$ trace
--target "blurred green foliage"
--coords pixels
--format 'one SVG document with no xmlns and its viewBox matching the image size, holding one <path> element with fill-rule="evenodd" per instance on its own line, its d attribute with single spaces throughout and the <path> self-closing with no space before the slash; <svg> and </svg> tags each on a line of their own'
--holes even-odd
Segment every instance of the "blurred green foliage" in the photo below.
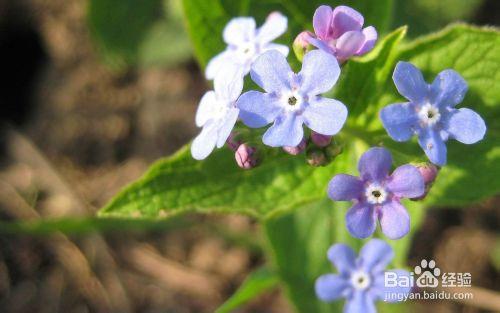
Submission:
<svg viewBox="0 0 500 313">
<path fill-rule="evenodd" d="M 121 70 L 131 66 L 137 66 L 141 67 L 157 65 L 167 66 L 174 65 L 187 60 L 191 57 L 191 47 L 183 25 L 182 14 L 180 0 L 90 0 L 88 8 L 88 21 L 91 35 L 105 63 L 114 69 Z"/>
</svg>

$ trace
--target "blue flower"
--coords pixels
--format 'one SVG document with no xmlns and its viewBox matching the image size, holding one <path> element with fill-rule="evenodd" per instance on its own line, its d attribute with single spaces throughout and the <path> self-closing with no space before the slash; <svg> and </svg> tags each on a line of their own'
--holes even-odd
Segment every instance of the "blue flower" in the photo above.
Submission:
<svg viewBox="0 0 500 313">
<path fill-rule="evenodd" d="M 382 109 L 380 116 L 384 126 L 390 136 L 397 141 L 407 141 L 416 133 L 420 145 L 423 149 L 430 161 L 437 165 L 442 166 L 446 164 L 447 151 L 445 143 L 450 138 L 455 139 L 465 144 L 472 144 L 482 139 L 486 131 L 486 126 L 482 118 L 475 112 L 467 108 L 456 109 L 455 106 L 463 100 L 468 88 L 467 83 L 458 73 L 450 69 L 441 71 L 431 85 L 425 82 L 420 70 L 410 63 L 404 62 L 398 62 L 393 75 L 394 82 L 398 90 L 410 102 L 392 104 Z"/>
<path fill-rule="evenodd" d="M 379 239 L 372 239 L 365 244 L 361 250 L 357 259 L 355 253 L 350 247 L 343 244 L 335 244 L 327 251 L 327 257 L 338 270 L 338 274 L 328 274 L 320 276 L 316 281 L 315 288 L 316 294 L 321 301 L 330 302 L 343 298 L 347 298 L 344 308 L 344 313 L 372 313 L 376 312 L 375 302 L 380 300 L 388 302 L 394 302 L 408 294 L 411 289 L 410 284 L 401 283 L 400 286 L 392 286 L 396 283 L 387 284 L 385 281 L 385 273 L 392 272 L 391 276 L 399 278 L 399 281 L 409 280 L 410 273 L 403 270 L 394 270 L 386 271 L 385 269 L 394 256 L 392 248 L 386 243 Z"/>
<path fill-rule="evenodd" d="M 349 210 L 346 215 L 346 225 L 349 232 L 357 238 L 366 238 L 374 233 L 378 218 L 383 233 L 390 239 L 398 239 L 406 235 L 410 229 L 410 217 L 406 209 L 400 202 L 400 198 L 413 198 L 422 196 L 425 191 L 424 179 L 417 168 L 408 164 L 397 167 L 391 175 L 390 170 L 392 166 L 392 157 L 387 149 L 376 147 L 370 149 L 361 156 L 358 165 L 360 178 L 344 174 L 339 174 L 333 177 L 328 186 L 328 196 L 335 201 L 354 201 L 354 205 Z"/>
<path fill-rule="evenodd" d="M 234 68 L 230 67 L 220 71 L 215 78 L 214 83 L 214 90 L 206 92 L 201 100 L 196 115 L 195 120 L 197 127 L 203 127 L 201 132 L 194 140 L 191 146 L 191 152 L 193 157 L 198 160 L 205 159 L 213 150 L 216 146 L 219 148 L 223 146 L 230 134 L 238 118 L 239 110 L 234 104 L 242 92 L 243 86 L 243 77 L 242 73 Z"/>
<path fill-rule="evenodd" d="M 272 43 L 272 41 L 282 35 L 287 30 L 287 18 L 278 12 L 273 12 L 268 17 L 263 25 L 258 30 L 254 19 L 250 17 L 242 17 L 232 18 L 223 30 L 223 39 L 228 44 L 226 50 L 212 58 L 207 65 L 205 75 L 207 79 L 213 79 L 219 70 L 231 66 L 240 69 L 244 75 L 248 74 L 251 65 L 260 54 L 269 50 L 277 50 L 285 56 L 289 54 L 289 48 L 284 45 Z"/>
<path fill-rule="evenodd" d="M 276 51 L 269 51 L 261 55 L 254 63 L 251 70 L 251 77 L 266 92 L 252 91 L 244 93 L 236 104 L 241 110 L 240 117 L 247 126 L 254 128 L 262 127 L 273 122 L 275 123 L 264 133 L 263 141 L 267 146 L 278 147 L 285 146 L 294 147 L 298 145 L 304 137 L 303 124 L 319 134 L 328 135 L 333 135 L 340 131 L 347 118 L 347 109 L 344 104 L 336 100 L 318 96 L 330 90 L 336 82 L 341 72 L 336 57 L 319 50 L 315 50 L 307 53 L 304 57 L 301 71 L 297 75 L 292 71 L 284 56 Z"/>
</svg>

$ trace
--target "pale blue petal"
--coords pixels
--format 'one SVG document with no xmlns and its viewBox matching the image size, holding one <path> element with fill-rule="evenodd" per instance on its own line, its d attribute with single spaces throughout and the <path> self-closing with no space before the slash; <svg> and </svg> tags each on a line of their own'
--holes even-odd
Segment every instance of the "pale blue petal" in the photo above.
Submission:
<svg viewBox="0 0 500 313">
<path fill-rule="evenodd" d="M 286 57 L 289 53 L 289 47 L 286 46 L 281 44 L 269 43 L 262 47 L 262 51 L 264 52 L 272 50 L 275 50 L 279 52 Z"/>
<path fill-rule="evenodd" d="M 376 273 L 384 270 L 393 258 L 394 254 L 392 247 L 384 241 L 380 239 L 372 239 L 364 245 L 360 251 L 359 255 L 361 264 L 364 270 L 370 273 Z"/>
<path fill-rule="evenodd" d="M 323 275 L 318 278 L 315 283 L 315 290 L 317 297 L 321 300 L 326 302 L 330 302 L 338 299 L 344 297 L 346 292 L 350 288 L 349 282 L 342 277 L 338 275 L 332 274 L 326 274 L 328 275 Z"/>
<path fill-rule="evenodd" d="M 203 128 L 201 132 L 194 140 L 191 146 L 191 153 L 194 159 L 201 160 L 205 159 L 212 152 L 216 145 L 217 139 L 217 129 L 213 121 L 209 121 Z"/>
<path fill-rule="evenodd" d="M 393 139 L 400 142 L 409 140 L 414 133 L 414 129 L 418 122 L 418 118 L 415 111 L 414 107 L 409 103 L 395 103 L 397 104 L 392 104 L 385 107 L 380 111 L 380 117 L 382 121 L 384 127 L 387 131 L 389 135 Z"/>
<path fill-rule="evenodd" d="M 393 200 L 393 201 L 386 203 L 380 207 L 379 218 L 382 231 L 386 237 L 393 240 L 400 239 L 408 233 L 410 229 L 410 217 L 406 209 L 399 201 Z"/>
<path fill-rule="evenodd" d="M 303 138 L 303 128 L 302 126 L 303 122 L 301 118 L 292 113 L 287 114 L 283 115 L 276 119 L 274 124 L 266 131 L 263 137 L 263 142 L 267 145 L 273 147 L 296 146 L 300 143 Z"/>
<path fill-rule="evenodd" d="M 249 91 L 241 95 L 236 104 L 236 105 L 240 110 L 240 119 L 248 126 L 254 128 L 262 127 L 274 121 L 279 114 L 281 113 L 282 109 L 277 102 L 278 99 L 269 94 L 263 93 L 256 91 Z"/>
<path fill-rule="evenodd" d="M 257 39 L 262 43 L 268 43 L 272 41 L 280 36 L 286 32 L 287 28 L 287 17 L 279 12 L 272 12 L 267 18 L 263 25 L 258 29 L 257 33 Z"/>
<path fill-rule="evenodd" d="M 433 82 L 431 86 L 431 101 L 436 105 L 440 107 L 453 107 L 458 104 L 462 102 L 465 95 L 468 89 L 468 86 L 466 82 L 455 70 L 448 69 L 439 73 Z"/>
<path fill-rule="evenodd" d="M 300 90 L 304 93 L 312 96 L 327 92 L 332 88 L 338 79 L 340 74 L 340 68 L 337 59 L 332 55 L 321 50 L 313 50 L 307 53 L 306 53 L 303 59 L 302 69 L 298 75 L 301 83 Z"/>
<path fill-rule="evenodd" d="M 350 175 L 342 174 L 338 174 L 332 178 L 328 186 L 328 195 L 332 200 L 339 201 L 349 201 L 361 198 L 364 191 L 364 184 L 359 178 Z"/>
<path fill-rule="evenodd" d="M 363 154 L 359 160 L 358 165 L 358 170 L 360 174 L 362 179 L 374 182 L 380 182 L 387 177 L 392 166 L 392 157 L 390 153 L 386 148 L 375 147 L 370 149 Z"/>
<path fill-rule="evenodd" d="M 376 313 L 376 309 L 374 301 L 368 292 L 362 291 L 354 291 L 351 297 L 345 302 L 343 313 Z"/>
<path fill-rule="evenodd" d="M 241 93 L 243 89 L 244 81 L 243 79 L 244 75 L 241 68 L 235 66 L 231 66 L 225 65 L 216 75 L 214 81 L 214 90 L 219 100 L 225 100 L 229 102 L 233 102 L 237 100 Z"/>
<path fill-rule="evenodd" d="M 348 211 L 346 215 L 346 226 L 351 235 L 358 238 L 366 238 L 373 234 L 376 228 L 376 215 L 373 207 L 365 203 L 358 203 L 351 207 Z"/>
<path fill-rule="evenodd" d="M 266 91 L 270 93 L 274 92 L 278 94 L 282 92 L 291 90 L 291 81 L 293 73 L 284 55 L 276 50 L 270 50 L 265 52 L 258 57 L 252 65 L 250 73 L 253 81 Z"/>
<path fill-rule="evenodd" d="M 451 137 L 465 144 L 472 144 L 477 142 L 483 139 L 486 132 L 486 126 L 484 121 L 479 114 L 467 108 L 462 108 L 454 111 L 450 115 L 450 116 L 446 122 L 445 129 Z"/>
<path fill-rule="evenodd" d="M 425 99 L 428 95 L 429 91 L 429 87 L 427 83 L 426 83 L 420 70 L 410 63 L 401 61 L 397 63 L 395 70 L 393 74 L 393 79 L 396 86 L 400 94 L 407 98 L 409 100 L 415 102 L 419 102 Z"/>
<path fill-rule="evenodd" d="M 236 45 L 236 46 L 254 39 L 256 31 L 256 24 L 254 19 L 250 17 L 237 17 L 230 20 L 223 30 L 223 37 L 224 41 L 228 44 Z"/>
<path fill-rule="evenodd" d="M 425 191 L 425 185 L 424 180 L 418 169 L 411 165 L 407 164 L 396 168 L 390 177 L 388 182 L 386 186 L 394 195 L 400 198 L 414 198 L 419 197 L 423 195 Z"/>
<path fill-rule="evenodd" d="M 356 255 L 352 248 L 344 244 L 335 244 L 329 248 L 327 254 L 328 258 L 335 266 L 340 274 L 345 277 L 349 277 L 349 274 L 355 269 L 356 265 Z"/>
<path fill-rule="evenodd" d="M 447 151 L 446 146 L 440 135 L 436 130 L 429 128 L 425 128 L 420 131 L 418 140 L 420 145 L 431 162 L 437 165 L 442 166 L 446 165 L 447 155 Z"/>
<path fill-rule="evenodd" d="M 216 96 L 214 91 L 207 91 L 203 96 L 200 101 L 196 114 L 195 119 L 196 126 L 201 127 L 211 119 L 215 117 L 215 111 L 217 108 L 217 101 Z"/>
<path fill-rule="evenodd" d="M 217 147 L 219 148 L 223 146 L 231 133 L 238 118 L 239 113 L 239 109 L 235 108 L 230 108 L 219 126 L 219 128 L 217 136 Z"/>
<path fill-rule="evenodd" d="M 340 131 L 346 121 L 348 112 L 346 106 L 342 103 L 336 100 L 327 98 L 318 97 L 310 101 L 310 105 L 305 110 L 303 114 L 304 122 L 309 128 L 323 135 L 335 135 Z"/>
<path fill-rule="evenodd" d="M 205 70 L 205 75 L 206 79 L 210 80 L 214 79 L 218 72 L 222 69 L 226 67 L 231 66 L 238 67 L 237 62 L 235 62 L 237 57 L 234 51 L 227 49 L 212 58 L 208 63 Z"/>
</svg>

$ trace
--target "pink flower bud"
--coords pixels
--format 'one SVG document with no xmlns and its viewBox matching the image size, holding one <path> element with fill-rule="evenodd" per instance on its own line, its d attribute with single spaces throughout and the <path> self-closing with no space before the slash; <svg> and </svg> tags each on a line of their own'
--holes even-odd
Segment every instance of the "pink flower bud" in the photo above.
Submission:
<svg viewBox="0 0 500 313">
<path fill-rule="evenodd" d="M 305 139 L 303 139 L 299 144 L 298 146 L 294 147 L 283 147 L 283 150 L 288 153 L 292 155 L 297 155 L 301 153 L 305 150 L 307 144 Z"/>
<path fill-rule="evenodd" d="M 312 46 L 310 44 L 308 39 L 315 35 L 308 31 L 303 31 L 296 37 L 293 43 L 293 50 L 296 56 L 299 61 L 302 61 L 304 54 L 310 50 L 311 50 Z"/>
<path fill-rule="evenodd" d="M 424 180 L 425 186 L 425 192 L 422 196 L 415 198 L 411 198 L 411 200 L 416 201 L 424 199 L 428 193 L 432 186 L 439 172 L 439 168 L 435 165 L 431 163 L 421 163 L 414 166 L 418 169 Z"/>
<path fill-rule="evenodd" d="M 331 142 L 332 138 L 332 136 L 324 135 L 312 131 L 311 135 L 311 139 L 313 143 L 319 147 L 324 147 L 328 146 Z"/>
<path fill-rule="evenodd" d="M 240 168 L 245 169 L 249 169 L 253 168 L 257 165 L 257 161 L 258 161 L 256 153 L 257 149 L 255 147 L 251 147 L 246 144 L 241 144 L 237 149 L 235 153 L 235 158 L 237 163 Z"/>
</svg>

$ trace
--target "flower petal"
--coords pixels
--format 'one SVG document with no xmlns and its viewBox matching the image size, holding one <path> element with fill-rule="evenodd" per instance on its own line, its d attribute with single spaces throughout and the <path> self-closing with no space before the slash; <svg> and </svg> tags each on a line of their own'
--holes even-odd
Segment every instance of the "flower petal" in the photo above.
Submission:
<svg viewBox="0 0 500 313">
<path fill-rule="evenodd" d="M 385 107 L 380 111 L 380 117 L 382 121 L 384 127 L 387 131 L 390 137 L 396 141 L 406 141 L 410 139 L 414 133 L 414 129 L 418 122 L 418 117 L 411 103 L 395 103 L 397 104 L 392 104 Z"/>
<path fill-rule="evenodd" d="M 217 139 L 217 129 L 213 121 L 209 121 L 203 128 L 201 132 L 194 140 L 191 146 L 191 153 L 194 159 L 198 160 L 202 160 L 206 158 L 212 152 L 215 147 Z"/>
<path fill-rule="evenodd" d="M 251 79 L 266 91 L 270 93 L 273 92 L 279 93 L 285 90 L 290 90 L 291 88 L 290 83 L 293 73 L 284 55 L 276 50 L 270 50 L 263 53 L 256 59 L 251 68 Z"/>
<path fill-rule="evenodd" d="M 332 8 L 326 5 L 322 5 L 317 8 L 314 14 L 313 19 L 313 26 L 315 33 L 319 38 L 324 39 L 330 39 L 332 12 Z"/>
<path fill-rule="evenodd" d="M 404 62 L 400 61 L 397 64 L 393 74 L 393 80 L 399 93 L 411 101 L 417 102 L 421 101 L 427 97 L 429 91 L 429 87 L 427 83 L 426 83 L 420 70 L 412 64 L 408 62 Z"/>
<path fill-rule="evenodd" d="M 304 93 L 313 96 L 329 91 L 334 86 L 338 79 L 340 74 L 340 68 L 338 62 L 335 57 L 321 50 L 313 50 L 307 53 L 306 53 L 303 59 L 302 69 L 298 75 L 301 83 L 300 89 Z"/>
<path fill-rule="evenodd" d="M 332 35 L 335 39 L 340 37 L 345 33 L 351 31 L 360 31 L 364 23 L 364 19 L 362 15 L 357 11 L 347 6 L 337 6 L 333 11 L 332 19 L 333 33 Z"/>
<path fill-rule="evenodd" d="M 214 90 L 216 94 L 218 99 L 222 100 L 226 100 L 231 102 L 236 100 L 240 95 L 243 89 L 244 80 L 242 71 L 238 68 L 233 66 L 226 66 L 219 70 L 216 75 L 214 81 Z"/>
<path fill-rule="evenodd" d="M 336 55 L 339 60 L 345 60 L 356 54 L 363 46 L 365 42 L 365 37 L 361 31 L 348 31 L 343 34 L 338 40 L 336 44 Z"/>
<path fill-rule="evenodd" d="M 317 296 L 320 300 L 328 302 L 336 300 L 343 297 L 350 285 L 345 279 L 338 275 L 332 274 L 326 274 L 328 275 L 323 275 L 318 278 L 315 283 L 315 291 Z"/>
<path fill-rule="evenodd" d="M 363 154 L 359 160 L 358 165 L 358 170 L 363 180 L 368 180 L 374 182 L 380 182 L 387 177 L 391 168 L 392 164 L 392 157 L 390 153 L 386 148 L 375 147 L 370 149 Z"/>
<path fill-rule="evenodd" d="M 296 146 L 300 143 L 303 138 L 303 129 L 302 125 L 303 123 L 302 119 L 298 116 L 292 113 L 289 113 L 284 115 L 277 118 L 274 123 L 265 133 L 263 137 L 263 142 L 267 145 L 273 147 Z"/>
<path fill-rule="evenodd" d="M 226 43 L 238 46 L 240 44 L 254 39 L 256 30 L 256 24 L 254 19 L 250 17 L 237 17 L 230 20 L 223 30 L 223 38 Z"/>
<path fill-rule="evenodd" d="M 335 49 L 330 46 L 329 46 L 327 42 L 317 38 L 311 37 L 310 36 L 307 40 L 310 44 L 319 49 L 329 54 L 335 55 Z"/>
<path fill-rule="evenodd" d="M 217 136 L 217 144 L 216 144 L 218 148 L 222 147 L 225 143 L 231 132 L 238 118 L 239 113 L 239 109 L 235 108 L 230 108 L 219 126 Z"/>
<path fill-rule="evenodd" d="M 376 308 L 373 300 L 369 293 L 364 291 L 358 291 L 356 290 L 350 298 L 345 302 L 343 313 L 376 313 Z"/>
<path fill-rule="evenodd" d="M 343 174 L 338 174 L 332 178 L 332 179 L 329 183 L 327 192 L 329 197 L 333 200 L 338 201 L 350 201 L 355 199 L 359 199 L 363 193 L 364 189 L 364 185 L 362 181 L 357 177 L 349 175 Z"/>
<path fill-rule="evenodd" d="M 354 237 L 361 238 L 366 238 L 370 236 L 375 231 L 376 225 L 376 216 L 373 207 L 365 203 L 358 203 L 351 207 L 348 211 L 346 215 L 346 225 L 348 230 Z"/>
<path fill-rule="evenodd" d="M 356 52 L 356 55 L 362 55 L 372 50 L 378 38 L 378 35 L 376 29 L 372 26 L 370 26 L 363 29 L 362 32 L 365 38 L 365 40 L 363 44 L 360 49 Z"/>
<path fill-rule="evenodd" d="M 407 164 L 396 168 L 390 177 L 387 186 L 392 193 L 398 197 L 413 198 L 419 197 L 423 195 L 425 191 L 425 184 L 422 176 L 417 168 L 411 165 Z"/>
<path fill-rule="evenodd" d="M 380 207 L 379 216 L 380 223 L 382 231 L 389 239 L 399 239 L 404 236 L 409 232 L 410 226 L 410 217 L 405 207 L 398 201 L 392 201 L 385 204 Z"/>
<path fill-rule="evenodd" d="M 303 114 L 304 121 L 307 126 L 314 131 L 323 135 L 335 135 L 340 131 L 346 121 L 348 112 L 346 106 L 337 100 L 319 97 L 312 101 L 311 101 L 309 106 L 305 110 Z"/>
<path fill-rule="evenodd" d="M 262 52 L 270 51 L 271 50 L 275 50 L 279 52 L 286 57 L 289 53 L 289 48 L 286 46 L 281 44 L 269 43 L 262 47 Z"/>
<path fill-rule="evenodd" d="M 370 239 L 361 249 L 359 255 L 363 269 L 368 272 L 372 273 L 376 273 L 384 270 L 393 258 L 394 256 L 394 252 L 392 248 L 389 244 L 384 241 L 380 239 Z"/>
<path fill-rule="evenodd" d="M 214 111 L 216 107 L 217 101 L 216 96 L 214 91 L 207 91 L 203 96 L 200 101 L 196 114 L 195 119 L 196 126 L 201 127 L 209 120 L 215 116 Z"/>
<path fill-rule="evenodd" d="M 276 98 L 275 98 L 269 94 L 263 93 L 256 91 L 249 91 L 241 95 L 236 104 L 236 105 L 240 110 L 240 117 L 247 126 L 254 128 L 262 127 L 274 121 L 282 109 L 276 102 Z"/>
<path fill-rule="evenodd" d="M 446 122 L 446 130 L 449 134 L 453 138 L 465 144 L 472 144 L 477 142 L 483 139 L 486 132 L 486 126 L 484 121 L 479 114 L 474 111 L 467 108 L 461 108 L 452 112 L 450 116 Z"/>
<path fill-rule="evenodd" d="M 340 274 L 344 276 L 348 276 L 356 267 L 356 255 L 354 251 L 348 246 L 344 244 L 335 244 L 329 248 L 327 254 L 328 258 L 335 266 Z"/>
<path fill-rule="evenodd" d="M 446 165 L 447 155 L 447 149 L 445 144 L 440 135 L 436 130 L 429 128 L 425 128 L 420 131 L 418 140 L 420 145 L 431 162 L 437 165 L 442 166 Z"/>
<path fill-rule="evenodd" d="M 400 269 L 386 270 L 385 272 L 389 273 L 393 273 L 397 275 L 399 283 L 394 287 L 390 285 L 386 287 L 385 277 L 383 273 L 376 276 L 374 280 L 373 293 L 379 300 L 390 303 L 399 302 L 403 301 L 405 296 L 410 293 L 411 289 L 410 284 L 406 286 L 400 282 L 403 281 L 402 277 L 406 277 L 408 282 L 410 283 L 411 275 L 408 271 Z"/>
<path fill-rule="evenodd" d="M 210 80 L 214 79 L 218 72 L 222 69 L 226 67 L 231 66 L 238 67 L 234 61 L 236 56 L 234 52 L 230 50 L 225 50 L 212 58 L 208 63 L 205 70 L 205 75 L 206 79 Z"/>
<path fill-rule="evenodd" d="M 287 17 L 279 12 L 272 12 L 267 18 L 263 25 L 258 29 L 257 34 L 257 39 L 262 43 L 268 43 L 272 41 L 280 36 L 287 31 Z"/>
<path fill-rule="evenodd" d="M 455 71 L 451 69 L 447 69 L 439 73 L 431 85 L 431 98 L 432 102 L 440 107 L 453 107 L 458 104 L 462 102 L 468 89 L 467 82 L 463 79 L 461 75 Z"/>
</svg>

